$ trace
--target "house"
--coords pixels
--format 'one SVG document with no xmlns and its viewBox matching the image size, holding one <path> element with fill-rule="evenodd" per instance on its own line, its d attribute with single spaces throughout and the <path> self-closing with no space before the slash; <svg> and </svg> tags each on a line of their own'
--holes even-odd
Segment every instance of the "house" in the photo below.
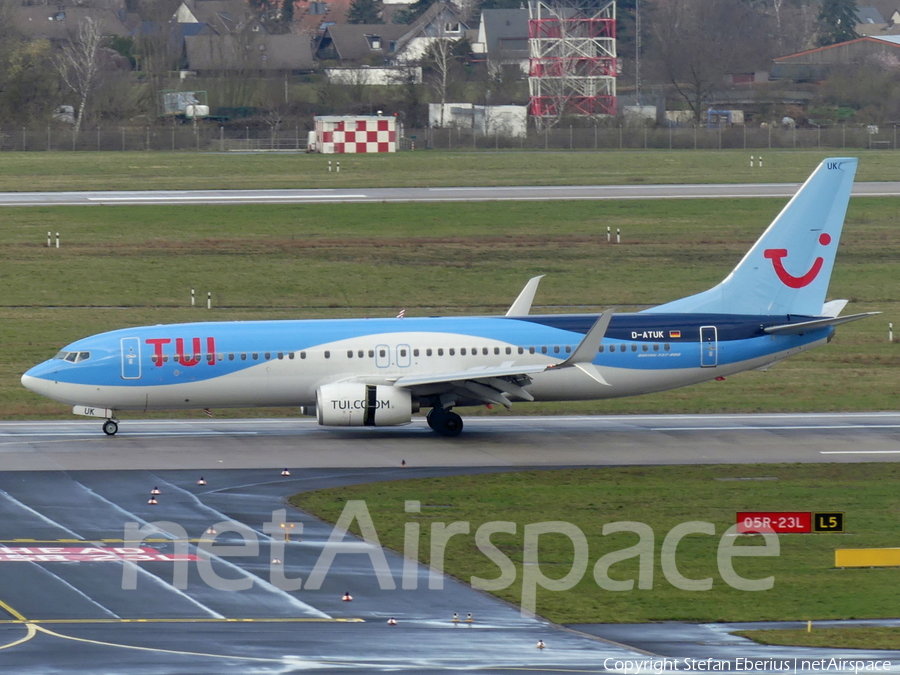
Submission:
<svg viewBox="0 0 900 675">
<path fill-rule="evenodd" d="M 472 51 L 476 58 L 499 64 L 517 65 L 527 74 L 529 67 L 529 17 L 527 9 L 487 9 L 482 11 L 477 37 L 472 46 Z"/>
<path fill-rule="evenodd" d="M 179 24 L 206 24 L 215 34 L 224 35 L 248 31 L 254 33 L 266 32 L 258 18 L 253 15 L 248 4 L 242 0 L 183 0 L 173 15 L 173 20 Z"/>
<path fill-rule="evenodd" d="M 106 9 L 83 7 L 42 6 L 10 6 L 8 10 L 11 23 L 16 30 L 28 39 L 45 39 L 57 42 L 67 40 L 76 35 L 79 27 L 87 18 L 93 19 L 99 26 L 104 36 L 126 37 L 129 32 L 122 20 L 122 12 Z"/>
<path fill-rule="evenodd" d="M 886 58 L 900 59 L 900 36 L 885 36 L 877 37 L 866 36 L 849 41 L 781 57 L 775 59 L 771 75 L 772 79 L 800 81 L 819 80 L 826 78 L 830 70 L 841 67 L 863 65 Z"/>
<path fill-rule="evenodd" d="M 441 2 L 435 2 L 415 21 L 407 27 L 407 32 L 397 41 L 395 53 L 393 59 L 394 63 L 413 62 L 420 61 L 428 52 L 433 42 L 439 40 L 456 41 L 465 37 L 468 27 L 458 10 L 452 4 Z"/>
<path fill-rule="evenodd" d="M 349 63 L 377 65 L 388 63 L 396 55 L 398 42 L 410 29 L 408 25 L 388 24 L 336 24 L 326 28 L 316 51 L 316 57 L 320 60 L 335 60 Z"/>
<path fill-rule="evenodd" d="M 331 26 L 346 24 L 348 11 L 352 0 L 296 0 L 294 4 L 295 19 L 292 28 L 292 32 L 299 33 L 316 34 L 321 35 L 324 30 Z"/>
<path fill-rule="evenodd" d="M 306 36 L 288 34 L 284 35 L 246 34 L 239 35 L 197 35 L 185 37 L 186 68 L 199 74 L 244 73 L 257 73 L 267 75 L 278 73 L 297 73 L 310 71 L 314 67 L 310 39 Z"/>
</svg>

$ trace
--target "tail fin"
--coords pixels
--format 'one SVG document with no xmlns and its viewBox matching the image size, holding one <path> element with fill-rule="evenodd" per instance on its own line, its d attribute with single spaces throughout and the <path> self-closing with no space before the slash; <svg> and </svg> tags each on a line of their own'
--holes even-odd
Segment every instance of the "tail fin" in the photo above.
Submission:
<svg viewBox="0 0 900 675">
<path fill-rule="evenodd" d="M 786 314 L 821 316 L 858 162 L 857 158 L 832 158 L 823 161 L 735 268 L 720 284 L 704 292 L 646 310 L 652 312 L 693 313 L 699 312 L 745 314 Z"/>
</svg>

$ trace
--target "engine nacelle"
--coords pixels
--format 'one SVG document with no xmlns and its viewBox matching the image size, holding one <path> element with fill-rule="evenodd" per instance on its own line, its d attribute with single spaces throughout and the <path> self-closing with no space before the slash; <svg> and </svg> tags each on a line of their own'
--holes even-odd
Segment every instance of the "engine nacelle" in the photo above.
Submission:
<svg viewBox="0 0 900 675">
<path fill-rule="evenodd" d="M 372 385 L 361 383 L 337 383 L 320 386 L 317 391 L 316 415 L 319 424 L 325 426 L 392 426 L 409 424 L 414 410 L 413 402 L 409 390 L 386 385 Z"/>
</svg>

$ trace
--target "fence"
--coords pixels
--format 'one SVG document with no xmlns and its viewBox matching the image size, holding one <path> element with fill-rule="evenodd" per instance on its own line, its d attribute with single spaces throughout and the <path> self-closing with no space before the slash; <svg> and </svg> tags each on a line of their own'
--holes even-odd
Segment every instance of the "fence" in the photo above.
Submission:
<svg viewBox="0 0 900 675">
<path fill-rule="evenodd" d="M 868 126 L 838 126 L 800 129 L 732 127 L 719 129 L 695 128 L 585 127 L 565 126 L 542 130 L 529 130 L 526 136 L 514 137 L 497 133 L 483 134 L 474 129 L 408 129 L 403 133 L 400 149 L 472 150 L 529 149 L 563 150 L 656 149 L 742 149 L 755 150 L 778 149 L 898 149 L 897 126 L 882 128 L 875 133 Z M 206 152 L 253 151 L 306 151 L 307 130 L 297 126 L 276 131 L 246 127 L 239 129 L 203 124 L 195 126 L 178 124 L 173 126 L 131 127 L 101 125 L 83 130 L 76 136 L 70 127 L 0 127 L 0 151 L 199 151 Z"/>
</svg>

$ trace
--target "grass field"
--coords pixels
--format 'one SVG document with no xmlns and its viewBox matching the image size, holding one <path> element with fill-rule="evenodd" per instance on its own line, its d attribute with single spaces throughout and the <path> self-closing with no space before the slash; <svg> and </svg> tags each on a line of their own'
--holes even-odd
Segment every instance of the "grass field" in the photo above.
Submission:
<svg viewBox="0 0 900 675">
<path fill-rule="evenodd" d="M 411 315 L 502 313 L 530 276 L 547 273 L 538 295 L 536 312 L 592 311 L 610 306 L 637 307 L 663 302 L 707 288 L 722 279 L 785 203 L 782 199 L 443 204 L 62 207 L 4 208 L 0 215 L 0 417 L 67 415 L 67 408 L 26 392 L 19 383 L 21 372 L 77 338 L 122 326 L 186 321 L 357 316 L 394 316 L 401 307 Z M 852 201 L 831 287 L 831 297 L 851 298 L 850 311 L 880 310 L 885 315 L 842 327 L 829 347 L 793 358 L 770 371 L 749 373 L 726 381 L 634 399 L 593 403 L 517 405 L 513 412 L 696 412 L 804 410 L 874 410 L 895 408 L 900 387 L 898 346 L 886 342 L 888 320 L 898 322 L 900 203 L 893 199 L 857 198 Z M 605 225 L 623 229 L 622 245 L 605 242 Z M 47 230 L 61 231 L 62 249 L 45 247 Z M 195 288 L 202 308 L 190 309 L 190 288 Z M 206 291 L 212 291 L 215 310 L 205 310 Z"/>
<path fill-rule="evenodd" d="M 559 623 L 601 622 L 807 620 L 896 617 L 900 599 L 897 569 L 834 570 L 834 548 L 896 546 L 896 524 L 900 511 L 900 464 L 826 464 L 818 465 L 611 467 L 405 480 L 329 489 L 296 495 L 290 503 L 334 523 L 349 499 L 364 499 L 382 544 L 402 552 L 405 522 L 421 523 L 420 560 L 430 563 L 430 526 L 435 523 L 469 522 L 470 534 L 451 537 L 446 552 L 446 572 L 468 583 L 472 575 L 492 580 L 500 575 L 499 568 L 476 547 L 474 533 L 481 524 L 495 520 L 516 522 L 516 534 L 494 534 L 490 540 L 517 566 L 516 582 L 496 595 L 518 605 L 521 592 L 524 525 L 548 521 L 564 521 L 576 525 L 586 535 L 589 551 L 587 574 L 573 589 L 561 593 L 537 589 L 537 613 Z M 724 583 L 717 567 L 716 552 L 720 537 L 735 520 L 736 510 L 805 511 L 845 511 L 846 534 L 780 535 L 780 556 L 735 558 L 735 571 L 749 580 L 775 576 L 772 590 L 740 591 Z M 591 573 L 600 556 L 638 543 L 634 533 L 601 534 L 603 524 L 633 520 L 650 526 L 656 538 L 652 590 L 609 591 L 599 587 Z M 678 545 L 676 560 L 679 572 L 690 579 L 713 578 L 711 591 L 684 591 L 670 584 L 661 571 L 660 550 L 664 537 L 675 525 L 689 521 L 714 522 L 716 535 L 689 535 Z M 543 575 L 558 579 L 569 573 L 574 549 L 567 536 L 552 534 L 540 538 L 539 559 Z M 615 580 L 636 579 L 639 565 L 636 557 L 613 564 L 608 575 Z M 404 500 L 420 500 L 421 514 L 404 513 Z M 756 537 L 737 545 L 754 546 L 763 542 Z"/>
<path fill-rule="evenodd" d="M 746 637 L 762 644 L 775 645 L 862 649 L 876 649 L 895 650 L 900 648 L 900 628 L 894 627 L 867 627 L 833 628 L 814 628 L 810 633 L 805 630 L 763 630 L 737 631 L 736 635 Z"/>
<path fill-rule="evenodd" d="M 847 155 L 861 158 L 857 181 L 900 181 L 897 153 L 885 151 L 766 151 L 764 168 L 749 168 L 749 156 L 760 151 L 623 151 L 543 152 L 539 151 L 469 152 L 423 151 L 365 156 L 359 155 L 332 156 L 297 154 L 274 154 L 139 152 L 11 152 L 3 153 L 0 165 L 0 191 L 124 190 L 141 189 L 229 189 L 374 187 L 672 183 L 802 182 L 822 158 Z M 341 162 L 341 173 L 327 173 L 328 159 Z"/>
</svg>

